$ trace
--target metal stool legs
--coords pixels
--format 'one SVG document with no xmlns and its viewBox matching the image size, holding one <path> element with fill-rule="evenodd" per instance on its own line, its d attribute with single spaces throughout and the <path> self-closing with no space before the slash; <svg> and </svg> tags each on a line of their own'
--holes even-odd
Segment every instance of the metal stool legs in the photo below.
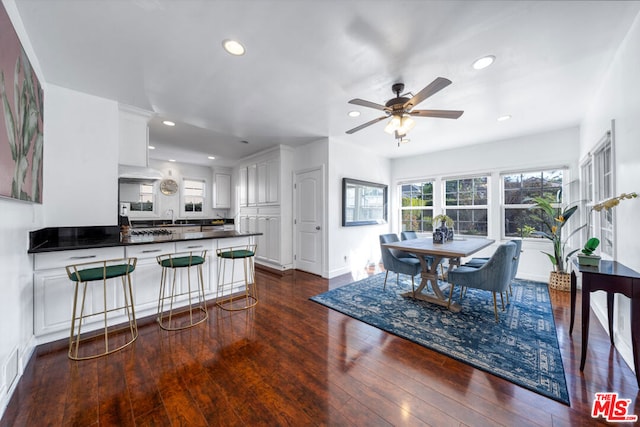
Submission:
<svg viewBox="0 0 640 427">
<path fill-rule="evenodd" d="M 258 302 L 254 268 L 254 258 L 256 251 L 256 244 L 217 249 L 218 269 L 218 283 L 216 297 L 216 303 L 221 309 L 229 311 L 245 310 L 255 306 Z M 244 284 L 243 288 L 235 283 L 235 270 L 237 262 L 242 262 L 244 277 Z M 227 282 L 227 269 L 229 262 L 231 265 L 231 274 Z"/>
<path fill-rule="evenodd" d="M 73 306 L 68 356 L 71 360 L 85 360 L 100 357 L 122 349 L 134 342 L 138 336 L 130 273 L 134 271 L 137 262 L 137 258 L 129 258 L 90 262 L 67 266 L 66 271 L 71 281 L 75 283 Z M 83 338 L 81 337 L 83 324 L 88 318 L 103 315 L 104 329 L 102 336 L 104 344 L 104 351 L 90 351 L 80 352 L 80 344 L 90 341 L 97 341 L 100 335 L 92 334 Z M 85 313 L 85 305 L 87 294 L 88 282 L 102 282 L 103 311 L 91 313 Z M 127 317 L 127 326 L 119 329 L 124 330 L 124 344 L 120 344 L 122 339 L 113 337 L 110 343 L 109 334 L 114 335 L 116 329 L 109 331 L 108 318 L 108 313 L 114 312 L 122 309 Z M 123 291 L 124 306 L 108 308 L 107 289 L 107 280 L 120 277 Z M 78 313 L 79 291 L 81 287 L 80 309 Z"/>
<path fill-rule="evenodd" d="M 157 261 L 162 268 L 161 282 L 158 301 L 157 316 L 157 321 L 162 329 L 169 330 L 180 330 L 200 324 L 208 319 L 208 313 L 206 305 L 204 288 L 203 265 L 206 259 L 206 251 L 196 253 L 190 252 L 161 255 L 157 257 Z M 186 270 L 187 278 L 186 283 L 187 289 L 178 290 L 185 284 L 178 280 L 179 272 Z M 196 267 L 197 282 L 196 289 L 192 289 L 191 280 L 191 267 Z M 179 297 L 185 297 L 187 303 L 185 307 L 173 308 Z M 188 319 L 185 318 L 188 313 Z"/>
</svg>

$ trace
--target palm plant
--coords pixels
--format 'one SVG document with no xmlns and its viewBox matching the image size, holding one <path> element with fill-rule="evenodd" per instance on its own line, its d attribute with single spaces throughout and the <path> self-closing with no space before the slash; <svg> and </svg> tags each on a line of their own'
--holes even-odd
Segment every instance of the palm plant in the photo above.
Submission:
<svg viewBox="0 0 640 427">
<path fill-rule="evenodd" d="M 537 197 L 533 198 L 534 204 L 531 209 L 539 209 L 542 214 L 537 218 L 546 226 L 547 231 L 533 231 L 531 235 L 545 238 L 550 240 L 553 244 L 553 254 L 543 251 L 549 258 L 556 272 L 565 272 L 565 267 L 569 257 L 579 250 L 577 249 L 566 253 L 566 245 L 569 238 L 583 227 L 583 226 L 576 229 L 563 239 L 562 232 L 563 228 L 572 215 L 577 211 L 578 206 L 567 207 L 563 209 L 554 207 L 549 199 L 541 197 Z"/>
</svg>

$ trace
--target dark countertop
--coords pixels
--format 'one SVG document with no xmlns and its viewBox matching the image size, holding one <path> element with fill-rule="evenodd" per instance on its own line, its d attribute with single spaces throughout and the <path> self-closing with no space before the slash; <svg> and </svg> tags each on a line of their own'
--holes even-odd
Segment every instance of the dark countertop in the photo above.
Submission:
<svg viewBox="0 0 640 427">
<path fill-rule="evenodd" d="M 209 239 L 219 239 L 260 235 L 263 233 L 241 233 L 234 230 L 185 233 L 175 233 L 167 235 L 121 236 L 119 226 L 89 226 L 85 227 L 51 227 L 29 232 L 30 243 L 28 253 L 38 253 L 69 250 L 98 248 L 124 246 L 155 243 L 160 243 Z"/>
</svg>

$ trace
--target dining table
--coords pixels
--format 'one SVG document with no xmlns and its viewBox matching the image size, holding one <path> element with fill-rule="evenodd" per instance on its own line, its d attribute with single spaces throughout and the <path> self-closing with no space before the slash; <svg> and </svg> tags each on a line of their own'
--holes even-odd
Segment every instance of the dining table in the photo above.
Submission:
<svg viewBox="0 0 640 427">
<path fill-rule="evenodd" d="M 407 292 L 402 295 L 448 307 L 453 312 L 461 311 L 461 306 L 453 301 L 450 305 L 445 290 L 451 285 L 447 283 L 442 286 L 439 282 L 438 267 L 444 258 L 448 258 L 448 268 L 452 269 L 460 265 L 461 258 L 469 256 L 493 244 L 496 240 L 478 237 L 455 237 L 454 239 L 443 243 L 435 243 L 432 238 L 424 238 L 412 239 L 383 244 L 383 246 L 415 255 L 421 264 L 421 281 L 415 292 Z M 430 282 L 432 292 L 427 291 Z"/>
</svg>

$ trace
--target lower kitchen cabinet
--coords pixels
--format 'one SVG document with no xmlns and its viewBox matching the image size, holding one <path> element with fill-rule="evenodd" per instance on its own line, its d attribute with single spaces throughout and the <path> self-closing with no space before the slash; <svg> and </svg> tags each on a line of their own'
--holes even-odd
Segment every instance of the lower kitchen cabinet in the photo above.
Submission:
<svg viewBox="0 0 640 427">
<path fill-rule="evenodd" d="M 84 262 L 133 257 L 138 258 L 136 267 L 131 277 L 137 319 L 156 314 L 161 278 L 161 267 L 157 264 L 156 256 L 164 254 L 207 250 L 207 258 L 203 267 L 203 275 L 206 300 L 213 300 L 216 296 L 216 286 L 218 282 L 217 258 L 216 249 L 248 244 L 254 241 L 253 236 L 216 239 L 199 239 L 180 241 L 169 243 L 154 243 L 102 248 L 46 252 L 34 254 L 34 332 L 39 344 L 68 337 L 71 325 L 74 291 L 74 284 L 67 276 L 65 266 Z M 96 312 L 102 310 L 102 284 L 88 284 L 85 311 Z M 119 307 L 123 305 L 123 298 L 120 279 L 108 281 L 108 307 Z M 239 290 L 244 286 L 243 265 L 236 259 L 235 264 L 234 290 Z M 95 321 L 91 319 L 81 327 L 84 333 L 103 327 L 102 319 L 97 315 Z M 187 290 L 187 273 L 185 269 L 180 269 L 176 281 L 180 293 Z M 122 309 L 109 314 L 111 325 L 127 321 Z M 192 290 L 197 284 L 197 268 L 191 268 L 191 280 Z M 178 302 L 177 306 L 186 304 L 188 298 L 184 296 Z M 230 280 L 231 269 L 227 273 L 227 280 Z"/>
<path fill-rule="evenodd" d="M 34 334 L 38 337 L 46 337 L 45 342 L 68 337 L 70 332 L 73 304 L 75 283 L 70 280 L 65 270 L 65 266 L 94 261 L 124 258 L 124 247 L 116 248 L 103 248 L 41 253 L 34 255 Z M 88 313 L 102 311 L 102 285 L 97 286 L 88 286 L 85 309 Z M 111 308 L 118 304 L 122 305 L 122 291 L 118 291 L 115 286 L 121 283 L 114 280 L 109 283 L 107 298 L 111 301 Z M 95 320 L 83 325 L 83 331 L 88 331 L 96 329 L 104 325 L 97 315 Z M 120 313 L 111 313 L 117 316 Z M 123 322 L 125 317 L 122 312 Z"/>
<path fill-rule="evenodd" d="M 135 271 L 131 274 L 134 297 L 134 301 L 136 308 L 136 316 L 140 318 L 144 316 L 154 314 L 157 309 L 161 277 L 161 268 L 158 263 L 156 257 L 160 255 L 175 252 L 175 247 L 174 243 L 160 243 L 156 244 L 151 244 L 128 246 L 125 250 L 127 257 L 137 257 L 137 265 Z"/>
</svg>

